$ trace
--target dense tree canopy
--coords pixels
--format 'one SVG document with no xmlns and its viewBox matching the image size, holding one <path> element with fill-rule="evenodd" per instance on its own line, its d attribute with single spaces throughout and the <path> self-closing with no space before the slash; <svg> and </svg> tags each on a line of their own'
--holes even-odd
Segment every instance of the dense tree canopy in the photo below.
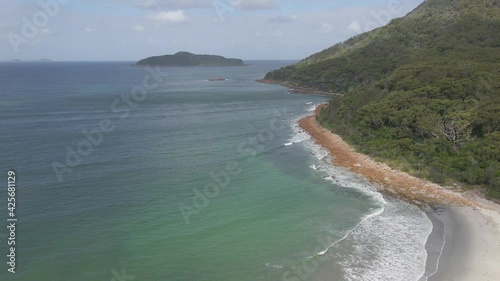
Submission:
<svg viewBox="0 0 500 281">
<path fill-rule="evenodd" d="M 145 59 L 141 60 L 134 65 L 137 66 L 207 66 L 211 67 L 216 66 L 244 66 L 244 62 L 239 59 L 231 59 L 220 56 L 214 55 L 198 55 L 187 52 L 179 52 L 173 55 L 168 55 L 149 57 Z"/>
<path fill-rule="evenodd" d="M 320 122 L 358 147 L 361 151 L 388 161 L 394 165 L 418 176 L 427 178 L 441 184 L 451 184 L 458 181 L 471 185 L 481 185 L 489 188 L 489 196 L 500 198 L 500 5 L 498 1 L 486 0 L 427 0 L 406 17 L 394 20 L 386 26 L 358 36 L 312 56 L 294 65 L 271 72 L 266 76 L 267 80 L 289 83 L 328 91 L 345 93 L 343 97 L 334 99 L 319 115 Z"/>
</svg>

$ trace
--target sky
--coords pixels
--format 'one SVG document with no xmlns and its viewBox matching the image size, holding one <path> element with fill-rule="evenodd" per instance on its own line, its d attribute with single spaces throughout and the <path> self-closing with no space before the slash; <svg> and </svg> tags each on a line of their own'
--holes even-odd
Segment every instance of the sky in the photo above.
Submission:
<svg viewBox="0 0 500 281">
<path fill-rule="evenodd" d="M 215 0 L 0 0 L 0 61 L 19 59 L 26 60 L 49 59 L 57 61 L 134 61 L 154 55 L 173 54 L 182 50 L 199 54 L 213 54 L 248 60 L 264 59 L 269 60 L 288 60 L 301 59 L 356 35 L 384 25 L 394 18 L 402 17 L 424 1 L 421 0 Z"/>
</svg>

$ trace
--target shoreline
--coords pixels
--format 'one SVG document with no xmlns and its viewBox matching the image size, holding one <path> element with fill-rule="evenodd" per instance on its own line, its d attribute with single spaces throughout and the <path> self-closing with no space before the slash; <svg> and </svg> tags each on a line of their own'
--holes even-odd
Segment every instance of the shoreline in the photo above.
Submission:
<svg viewBox="0 0 500 281">
<path fill-rule="evenodd" d="M 339 97 L 343 96 L 343 94 L 317 90 L 310 88 L 302 87 L 292 84 L 288 82 L 277 82 L 263 79 L 259 79 L 255 82 L 266 84 L 271 84 L 280 85 L 289 88 L 290 91 L 294 93 L 303 94 L 311 94 L 324 96 L 333 97 Z"/>
<path fill-rule="evenodd" d="M 318 106 L 315 111 L 315 114 L 299 120 L 299 126 L 310 135 L 315 141 L 319 145 L 326 149 L 332 157 L 334 164 L 340 166 L 344 167 L 357 174 L 363 175 L 367 180 L 376 185 L 379 190 L 384 193 L 419 206 L 432 205 L 454 205 L 476 207 L 478 204 L 466 198 L 460 194 L 446 189 L 436 184 L 412 176 L 404 172 L 395 170 L 383 163 L 376 162 L 368 156 L 357 152 L 339 136 L 331 132 L 317 123 L 316 116 L 323 106 Z"/>
<path fill-rule="evenodd" d="M 429 237 L 426 246 L 428 256 L 425 275 L 418 281 L 441 281 L 445 280 L 462 281 L 485 281 L 500 280 L 500 246 L 500 216 L 499 212 L 483 209 L 475 210 L 469 207 L 445 207 L 428 214 L 433 222 L 433 232 Z M 442 248 L 436 261 L 436 247 Z"/>
<path fill-rule="evenodd" d="M 441 281 L 445 280 L 462 281 L 479 281 L 500 280 L 500 221 L 500 206 L 492 202 L 466 194 L 462 194 L 448 190 L 438 185 L 391 168 L 383 163 L 376 162 L 368 156 L 357 152 L 339 136 L 324 128 L 316 121 L 316 117 L 323 105 L 316 107 L 314 115 L 308 116 L 299 120 L 299 127 L 308 133 L 316 143 L 328 151 L 331 156 L 334 165 L 345 167 L 352 172 L 363 176 L 378 188 L 380 192 L 411 203 L 421 207 L 433 225 L 433 229 L 426 242 L 425 249 L 428 254 L 424 274 L 418 281 Z"/>
</svg>

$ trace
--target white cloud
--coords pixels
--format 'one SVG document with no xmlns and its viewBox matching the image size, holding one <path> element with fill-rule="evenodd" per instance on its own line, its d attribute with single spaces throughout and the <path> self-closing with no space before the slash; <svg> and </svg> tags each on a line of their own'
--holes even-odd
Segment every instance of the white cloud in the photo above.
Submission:
<svg viewBox="0 0 500 281">
<path fill-rule="evenodd" d="M 334 29 L 333 25 L 329 23 L 323 23 L 321 26 L 321 31 L 327 33 L 332 32 Z"/>
<path fill-rule="evenodd" d="M 0 30 L 5 29 L 7 29 L 9 26 L 9 24 L 5 22 L 0 22 Z"/>
<path fill-rule="evenodd" d="M 283 31 L 280 29 L 276 29 L 278 30 L 274 30 L 271 32 L 271 36 L 275 37 L 280 36 L 281 36 L 283 35 Z"/>
<path fill-rule="evenodd" d="M 227 56 L 251 59 L 299 59 L 345 40 L 354 35 L 352 29 L 364 32 L 368 23 L 376 21 L 369 12 L 374 11 L 380 14 L 386 7 L 383 3 L 374 3 L 326 8 L 328 2 L 334 0 L 274 0 L 243 0 L 239 2 L 233 2 L 236 6 L 233 12 L 227 12 L 225 24 L 214 21 L 219 18 L 217 11 L 213 6 L 214 1 L 231 4 L 230 0 L 87 0 L 103 9 L 95 11 L 71 9 L 50 19 L 50 26 L 39 28 L 39 36 L 33 39 L 41 39 L 41 44 L 28 50 L 29 45 L 25 44 L 27 49 L 18 55 L 13 52 L 9 41 L 0 39 L 0 60 L 8 60 L 18 57 L 26 60 L 47 57 L 57 60 L 73 60 L 78 52 L 78 60 L 132 60 L 154 54 L 174 53 L 183 49 L 198 53 L 215 53 Z M 35 1 L 22 1 L 0 0 L 4 9 L 0 9 L 0 30 L 4 35 L 11 31 L 22 35 L 22 16 L 30 17 L 40 8 Z M 156 21 L 164 18 L 159 16 L 162 12 L 175 11 L 184 11 L 187 22 L 175 24 L 170 21 Z M 406 13 L 424 0 L 409 0 L 401 2 Z M 161 25 L 182 25 L 182 30 L 171 30 L 167 27 L 154 28 Z M 286 23 L 270 23 L 270 21 L 282 21 L 293 20 L 292 14 L 296 16 L 296 20 Z M 49 28 L 52 35 L 41 35 L 43 28 Z M 333 30 L 329 33 L 321 33 L 324 22 L 331 24 L 323 26 L 324 31 Z M 143 32 L 133 28 L 139 25 L 145 28 Z M 91 36 L 93 40 L 84 39 L 81 35 Z M 302 11 L 296 8 L 301 6 L 308 7 Z M 128 48 L 122 48 L 125 38 Z M 272 10 L 278 5 L 284 9 Z M 106 28 L 100 27 L 105 19 Z M 148 40 L 148 36 L 161 41 Z M 357 19 L 358 28 L 352 22 Z M 132 17 L 128 12 L 135 9 Z M 235 42 L 237 47 L 228 47 Z M 328 36 L 317 36 L 323 34 Z"/>
<path fill-rule="evenodd" d="M 278 15 L 278 16 L 273 17 L 268 20 L 268 22 L 273 23 L 285 23 L 295 21 L 297 18 L 298 17 L 294 15 L 286 16 L 282 15 Z"/>
<path fill-rule="evenodd" d="M 148 40 L 146 42 L 147 44 L 152 45 L 158 45 L 162 43 L 161 41 L 156 38 L 150 37 L 148 37 Z"/>
<path fill-rule="evenodd" d="M 148 16 L 149 19 L 157 22 L 170 23 L 178 23 L 187 21 L 187 17 L 184 12 L 185 11 L 179 10 L 175 10 L 177 11 L 172 11 L 162 12 Z"/>
<path fill-rule="evenodd" d="M 356 33 L 360 33 L 362 29 L 361 30 L 361 26 L 357 20 L 355 20 L 351 22 L 347 28 L 348 30 Z"/>
<path fill-rule="evenodd" d="M 228 0 L 227 3 L 231 6 L 241 9 L 246 10 L 252 10 L 271 9 L 277 9 L 278 5 L 276 4 L 275 0 Z"/>
<path fill-rule="evenodd" d="M 172 9 L 176 9 L 199 8 L 207 8 L 212 7 L 213 0 L 144 0 L 142 6 L 147 9 L 156 9 L 161 8 Z"/>
<path fill-rule="evenodd" d="M 44 28 L 46 29 L 42 29 L 41 32 L 42 35 L 50 35 L 51 33 L 50 29 Z"/>
<path fill-rule="evenodd" d="M 143 7 L 146 8 L 151 8 L 158 7 L 158 4 L 156 0 L 145 0 L 143 4 Z"/>
<path fill-rule="evenodd" d="M 275 0 L 113 0 L 117 2 L 122 2 L 127 1 L 135 4 L 140 7 L 147 9 L 158 9 L 177 10 L 182 9 L 182 10 L 194 8 L 212 8 L 216 5 L 222 5 L 240 9 L 245 10 L 257 10 L 274 9 L 278 8 L 277 1 Z"/>
<path fill-rule="evenodd" d="M 132 31 L 141 32 L 145 30 L 145 29 L 144 27 L 140 25 L 137 25 L 133 27 L 132 30 Z"/>
</svg>

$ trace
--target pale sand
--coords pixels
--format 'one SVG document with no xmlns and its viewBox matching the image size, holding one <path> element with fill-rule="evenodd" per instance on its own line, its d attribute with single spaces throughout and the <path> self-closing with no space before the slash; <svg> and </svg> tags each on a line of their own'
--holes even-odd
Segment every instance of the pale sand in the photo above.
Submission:
<svg viewBox="0 0 500 281">
<path fill-rule="evenodd" d="M 433 213 L 429 216 L 437 228 L 430 237 L 426 248 L 429 253 L 427 271 L 428 281 L 500 281 L 500 209 L 498 205 L 474 195 L 456 193 L 435 184 L 400 171 L 394 170 L 385 164 L 376 162 L 368 156 L 357 152 L 340 137 L 319 125 L 314 115 L 299 120 L 299 126 L 311 135 L 317 144 L 328 150 L 332 157 L 334 164 L 345 167 L 356 173 L 364 176 L 373 183 L 383 192 L 421 206 L 428 205 L 463 206 L 461 207 L 447 207 Z M 316 114 L 320 111 L 322 107 L 317 107 Z"/>
<path fill-rule="evenodd" d="M 445 240 L 443 251 L 440 257 L 437 272 L 430 276 L 426 281 L 500 281 L 500 215 L 498 212 L 484 209 L 475 210 L 468 207 L 450 207 L 443 211 L 439 212 L 435 215 L 444 224 Z M 439 238 L 430 236 L 429 240 Z M 431 263 L 435 265 L 435 260 Z"/>
</svg>

